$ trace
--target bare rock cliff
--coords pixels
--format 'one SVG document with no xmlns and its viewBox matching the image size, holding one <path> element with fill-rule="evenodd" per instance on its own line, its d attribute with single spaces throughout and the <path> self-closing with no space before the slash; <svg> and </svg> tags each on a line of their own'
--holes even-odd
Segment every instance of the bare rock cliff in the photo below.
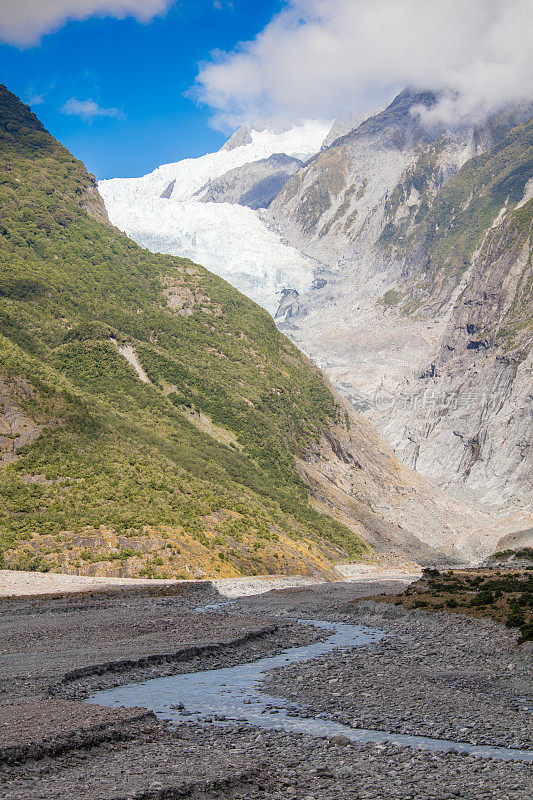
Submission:
<svg viewBox="0 0 533 800">
<path fill-rule="evenodd" d="M 533 284 L 531 201 L 519 211 L 505 215 L 489 231 L 473 262 L 464 288 L 454 308 L 433 359 L 416 379 L 407 380 L 400 388 L 407 402 L 386 420 L 381 414 L 380 427 L 403 461 L 442 486 L 450 488 L 468 502 L 476 501 L 503 511 L 512 508 L 515 512 L 529 513 L 533 512 L 533 322 L 531 317 Z"/>
<path fill-rule="evenodd" d="M 403 464 L 377 433 L 374 427 L 358 414 L 347 400 L 335 395 L 342 412 L 338 424 L 329 431 L 324 431 L 315 449 L 305 451 L 299 459 L 299 471 L 305 483 L 309 486 L 317 510 L 329 514 L 360 535 L 378 552 L 410 557 L 421 563 L 461 563 L 480 560 L 493 551 L 499 539 L 517 527 L 514 519 L 501 519 L 476 510 L 457 500 Z"/>
<path fill-rule="evenodd" d="M 533 512 L 531 386 L 531 201 L 533 186 L 531 104 L 512 108 L 476 126 L 426 129 L 420 112 L 437 102 L 433 94 L 404 92 L 386 109 L 329 144 L 291 177 L 270 206 L 271 221 L 291 243 L 318 260 L 313 288 L 303 294 L 285 292 L 275 321 L 324 370 L 338 390 L 372 421 L 404 462 L 466 502 L 478 504 L 487 510 L 529 516 Z"/>
</svg>

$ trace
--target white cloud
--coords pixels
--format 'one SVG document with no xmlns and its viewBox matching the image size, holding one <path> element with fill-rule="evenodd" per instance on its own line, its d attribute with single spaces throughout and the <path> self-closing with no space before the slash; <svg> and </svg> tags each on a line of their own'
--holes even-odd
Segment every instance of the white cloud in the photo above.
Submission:
<svg viewBox="0 0 533 800">
<path fill-rule="evenodd" d="M 529 0 L 289 0 L 287 7 L 251 42 L 242 43 L 231 53 L 213 53 L 211 61 L 200 66 L 195 95 L 215 110 L 215 124 L 233 126 L 241 121 L 282 111 L 301 116 L 332 117 L 350 110 L 363 111 L 381 101 L 389 100 L 392 93 L 406 86 L 448 91 L 446 99 L 432 115 L 442 114 L 449 119 L 469 118 L 511 102 L 533 97 L 533 3 Z"/>
<path fill-rule="evenodd" d="M 109 16 L 122 19 L 131 16 L 142 22 L 147 22 L 157 15 L 165 11 L 176 0 L 1 0 L 0 38 L 9 43 L 21 46 L 27 46 L 37 43 L 42 35 L 56 30 L 69 20 L 83 20 L 93 16 Z"/>
<path fill-rule="evenodd" d="M 81 101 L 75 98 L 71 98 L 64 105 L 61 110 L 62 113 L 73 116 L 77 116 L 90 123 L 96 117 L 107 117 L 118 118 L 124 115 L 118 108 L 107 108 L 101 107 L 98 103 L 91 99 Z"/>
<path fill-rule="evenodd" d="M 30 91 L 23 98 L 25 103 L 30 106 L 34 106 L 42 104 L 45 102 L 45 98 L 44 94 L 38 93 Z"/>
</svg>

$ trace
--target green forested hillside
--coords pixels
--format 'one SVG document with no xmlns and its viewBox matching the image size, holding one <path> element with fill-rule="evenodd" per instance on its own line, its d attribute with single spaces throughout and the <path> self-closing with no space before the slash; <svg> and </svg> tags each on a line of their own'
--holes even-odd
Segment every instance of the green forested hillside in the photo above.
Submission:
<svg viewBox="0 0 533 800">
<path fill-rule="evenodd" d="M 0 537 L 8 566 L 91 570 L 95 562 L 121 568 L 125 574 L 172 575 L 202 574 L 293 569 L 325 568 L 329 556 L 358 555 L 364 548 L 355 534 L 310 507 L 307 490 L 298 476 L 293 456 L 312 448 L 321 431 L 340 416 L 333 397 L 320 375 L 277 329 L 269 315 L 219 278 L 186 260 L 148 253 L 101 220 L 104 215 L 92 175 L 42 128 L 35 115 L 4 87 L 0 90 Z M 150 381 L 144 383 L 120 351 L 129 345 L 136 354 Z"/>
</svg>

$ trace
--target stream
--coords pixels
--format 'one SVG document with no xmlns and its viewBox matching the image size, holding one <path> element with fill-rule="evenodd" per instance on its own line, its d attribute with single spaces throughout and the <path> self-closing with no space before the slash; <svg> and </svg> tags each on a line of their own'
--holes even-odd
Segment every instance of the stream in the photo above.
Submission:
<svg viewBox="0 0 533 800">
<path fill-rule="evenodd" d="M 533 752 L 494 746 L 470 744 L 421 736 L 391 733 L 372 729 L 356 729 L 324 718 L 320 715 L 309 718 L 298 717 L 298 707 L 288 700 L 267 695 L 261 689 L 261 681 L 269 670 L 302 662 L 339 650 L 365 645 L 383 638 L 386 634 L 378 629 L 343 623 L 317 620 L 300 621 L 331 632 L 329 637 L 323 641 L 304 646 L 289 648 L 276 655 L 234 666 L 152 679 L 141 683 L 133 683 L 94 693 L 87 701 L 109 707 L 142 707 L 152 710 L 158 718 L 172 723 L 197 722 L 223 725 L 236 720 L 249 723 L 259 727 L 280 729 L 290 732 L 320 737 L 344 736 L 355 742 L 386 743 L 443 752 L 456 751 L 478 756 L 533 763 Z"/>
</svg>

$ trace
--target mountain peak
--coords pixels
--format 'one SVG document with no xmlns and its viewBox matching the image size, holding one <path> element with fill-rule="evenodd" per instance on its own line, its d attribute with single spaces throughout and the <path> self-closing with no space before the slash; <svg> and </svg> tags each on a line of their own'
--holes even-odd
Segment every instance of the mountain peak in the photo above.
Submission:
<svg viewBox="0 0 533 800">
<path fill-rule="evenodd" d="M 307 120 L 295 120 L 283 115 L 276 115 L 250 122 L 245 122 L 235 131 L 227 142 L 221 148 L 222 151 L 229 151 L 241 146 L 253 143 L 254 139 L 253 133 L 267 133 L 277 136 L 287 133 L 295 128 L 305 126 Z M 324 136 L 328 133 L 325 131 Z"/>
<path fill-rule="evenodd" d="M 253 143 L 248 123 L 245 123 L 238 128 L 220 149 L 220 151 L 230 151 L 242 146 Z"/>
<path fill-rule="evenodd" d="M 308 157 L 319 151 L 333 124 L 332 120 L 309 119 L 297 120 L 276 116 L 267 118 L 250 123 L 246 122 L 237 129 L 222 147 L 219 152 L 225 152 L 232 151 L 240 147 L 255 144 L 273 153 L 284 153 L 290 156 L 299 157 Z"/>
</svg>

